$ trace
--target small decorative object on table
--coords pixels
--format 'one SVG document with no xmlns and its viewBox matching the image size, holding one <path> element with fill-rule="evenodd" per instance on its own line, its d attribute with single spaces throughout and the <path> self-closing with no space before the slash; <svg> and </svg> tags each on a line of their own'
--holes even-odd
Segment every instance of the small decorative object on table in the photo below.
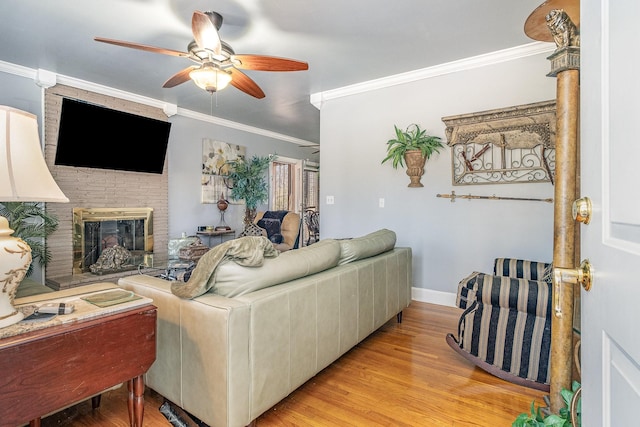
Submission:
<svg viewBox="0 0 640 427">
<path fill-rule="evenodd" d="M 225 212 L 228 207 L 228 202 L 224 197 L 224 193 L 221 193 L 220 198 L 217 203 L 217 206 L 220 212 L 220 224 L 215 227 L 215 231 L 227 230 L 231 230 L 231 227 L 226 224 L 224 217 Z"/>
</svg>

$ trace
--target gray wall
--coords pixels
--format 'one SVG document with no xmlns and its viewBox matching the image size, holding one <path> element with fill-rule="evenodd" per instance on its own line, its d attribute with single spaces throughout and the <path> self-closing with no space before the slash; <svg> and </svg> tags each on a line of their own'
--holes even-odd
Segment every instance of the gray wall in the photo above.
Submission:
<svg viewBox="0 0 640 427">
<path fill-rule="evenodd" d="M 407 188 L 409 180 L 404 170 L 394 170 L 389 163 L 380 164 L 386 153 L 386 141 L 394 136 L 393 124 L 403 127 L 415 122 L 445 140 L 443 117 L 555 99 L 555 80 L 546 76 L 550 67 L 545 55 L 540 55 L 448 74 L 358 94 L 335 98 L 324 102 L 321 109 L 321 237 L 353 237 L 387 227 L 397 233 L 398 245 L 412 247 L 414 259 L 414 286 L 420 289 L 413 293 L 416 298 L 452 304 L 458 282 L 473 271 L 490 271 L 493 258 L 504 256 L 550 261 L 552 257 L 553 223 L 553 207 L 551 203 L 523 201 L 467 200 L 459 199 L 453 203 L 446 199 L 436 197 L 437 193 L 448 193 L 540 198 L 554 197 L 551 183 L 459 186 L 452 186 L 450 148 L 429 159 L 422 181 L 424 188 Z M 334 196 L 335 204 L 326 205 L 326 196 Z M 379 198 L 385 198 L 385 208 L 379 208 Z"/>
<path fill-rule="evenodd" d="M 221 216 L 215 204 L 201 204 L 201 175 L 202 141 L 204 137 L 246 147 L 246 154 L 248 158 L 254 155 L 263 156 L 275 154 L 298 159 L 304 159 L 310 156 L 310 150 L 301 148 L 296 145 L 264 136 L 175 115 L 170 120 L 172 124 L 170 143 L 168 151 L 169 181 L 169 238 L 179 237 L 183 232 L 188 235 L 195 234 L 198 225 L 217 225 Z M 225 214 L 225 222 L 235 230 L 242 230 L 242 222 L 244 215 L 244 205 L 230 205 Z M 258 208 L 265 209 L 266 205 Z"/>
</svg>

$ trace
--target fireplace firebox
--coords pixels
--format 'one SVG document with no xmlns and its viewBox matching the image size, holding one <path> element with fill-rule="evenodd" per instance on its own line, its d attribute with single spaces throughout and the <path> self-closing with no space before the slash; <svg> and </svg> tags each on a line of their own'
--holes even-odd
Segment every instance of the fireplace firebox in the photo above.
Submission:
<svg viewBox="0 0 640 427">
<path fill-rule="evenodd" d="M 153 266 L 153 208 L 73 208 L 73 274 L 82 274 L 90 271 L 89 267 L 95 264 L 105 250 L 119 246 L 127 250 L 131 257 L 123 264 L 118 266 L 118 271 L 138 268 L 141 265 L 148 267 Z M 111 271 L 101 271 L 97 274 L 115 272 Z"/>
</svg>

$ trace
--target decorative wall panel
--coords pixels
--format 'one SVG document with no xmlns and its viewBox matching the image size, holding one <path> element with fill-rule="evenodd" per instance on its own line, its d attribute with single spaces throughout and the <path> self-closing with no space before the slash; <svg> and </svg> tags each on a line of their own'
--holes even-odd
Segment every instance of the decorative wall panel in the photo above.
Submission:
<svg viewBox="0 0 640 427">
<path fill-rule="evenodd" d="M 493 184 L 535 182 L 553 182 L 555 166 L 555 135 L 556 131 L 555 100 L 530 104 L 442 118 L 446 126 L 447 143 L 452 148 L 452 185 Z"/>
</svg>

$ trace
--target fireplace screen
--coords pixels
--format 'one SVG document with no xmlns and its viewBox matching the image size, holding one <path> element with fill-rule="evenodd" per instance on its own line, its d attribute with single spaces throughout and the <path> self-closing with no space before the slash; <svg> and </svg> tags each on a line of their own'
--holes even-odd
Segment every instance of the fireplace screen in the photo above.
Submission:
<svg viewBox="0 0 640 427">
<path fill-rule="evenodd" d="M 73 208 L 73 223 L 74 235 L 73 240 L 74 252 L 73 273 L 78 274 L 90 272 L 97 274 L 103 274 L 138 268 L 139 265 L 152 266 L 153 244 L 152 208 Z"/>
</svg>

